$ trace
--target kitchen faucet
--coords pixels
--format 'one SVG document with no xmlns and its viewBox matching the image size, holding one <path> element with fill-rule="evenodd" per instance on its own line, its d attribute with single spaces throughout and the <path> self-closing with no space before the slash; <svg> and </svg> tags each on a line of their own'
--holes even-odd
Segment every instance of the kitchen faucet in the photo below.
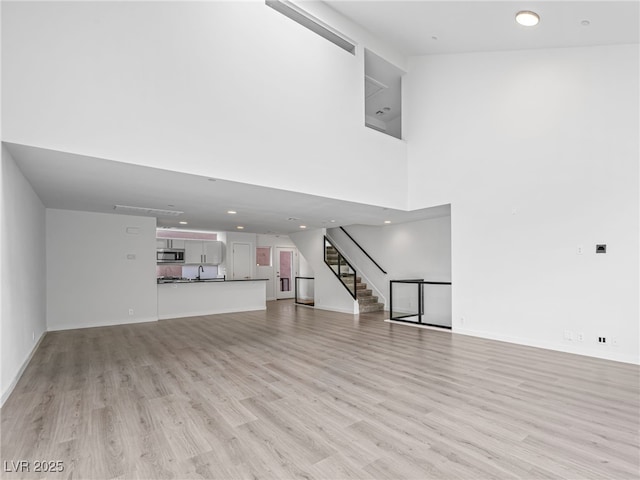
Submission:
<svg viewBox="0 0 640 480">
<path fill-rule="evenodd" d="M 198 268 L 198 274 L 196 278 L 198 279 L 196 280 L 200 280 L 201 279 L 200 272 L 204 273 L 204 269 L 202 265 L 201 264 Z"/>
</svg>

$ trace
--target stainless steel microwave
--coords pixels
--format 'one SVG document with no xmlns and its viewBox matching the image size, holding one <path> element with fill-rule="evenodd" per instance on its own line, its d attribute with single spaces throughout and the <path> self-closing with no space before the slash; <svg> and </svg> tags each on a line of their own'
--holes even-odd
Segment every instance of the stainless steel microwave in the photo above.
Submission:
<svg viewBox="0 0 640 480">
<path fill-rule="evenodd" d="M 157 249 L 157 263 L 170 263 L 177 264 L 184 263 L 185 259 L 184 260 L 185 249 Z"/>
</svg>

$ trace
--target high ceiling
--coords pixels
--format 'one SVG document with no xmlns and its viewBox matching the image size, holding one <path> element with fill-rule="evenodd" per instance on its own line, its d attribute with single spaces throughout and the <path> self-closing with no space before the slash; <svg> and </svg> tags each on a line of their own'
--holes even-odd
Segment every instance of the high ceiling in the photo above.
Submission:
<svg viewBox="0 0 640 480">
<path fill-rule="evenodd" d="M 449 215 L 449 205 L 409 212 L 228 181 L 158 169 L 21 145 L 6 143 L 7 148 L 45 206 L 51 208 L 109 213 L 116 213 L 113 208 L 118 205 L 185 212 L 178 216 L 158 216 L 158 226 L 200 230 L 225 231 L 239 231 L 236 226 L 244 226 L 243 232 L 266 234 L 285 234 L 300 231 L 300 224 L 310 229 L 355 224 L 382 225 L 389 219 L 393 224 Z M 188 225 L 181 225 L 179 221 L 186 221 Z M 228 214 L 229 209 L 238 213 Z"/>
<path fill-rule="evenodd" d="M 640 31 L 640 3 L 636 1 L 548 1 L 516 0 L 490 1 L 415 1 L 325 0 L 326 4 L 395 48 L 406 56 L 434 54 L 491 51 L 625 44 L 638 43 Z M 523 27 L 514 22 L 515 14 L 521 10 L 532 10 L 540 15 L 540 23 L 534 27 Z"/>
<path fill-rule="evenodd" d="M 47 207 L 113 213 L 115 204 L 184 211 L 183 216 L 158 218 L 158 226 L 234 232 L 240 224 L 245 232 L 286 234 L 300 230 L 300 225 L 315 228 L 354 224 L 383 225 L 385 220 L 398 223 L 430 218 L 450 214 L 448 205 L 408 212 L 221 180 L 211 181 L 209 178 L 24 146 L 8 144 L 9 149 L 23 172 Z M 525 1 L 515 0 L 491 2 L 479 1 L 357 1 L 327 0 L 325 3 L 407 56 L 432 54 L 638 43 L 640 10 L 638 1 Z M 523 9 L 536 11 L 541 17 L 540 25 L 529 28 L 521 27 L 514 22 L 515 13 Z M 236 211 L 235 215 L 227 214 L 228 209 Z"/>
</svg>

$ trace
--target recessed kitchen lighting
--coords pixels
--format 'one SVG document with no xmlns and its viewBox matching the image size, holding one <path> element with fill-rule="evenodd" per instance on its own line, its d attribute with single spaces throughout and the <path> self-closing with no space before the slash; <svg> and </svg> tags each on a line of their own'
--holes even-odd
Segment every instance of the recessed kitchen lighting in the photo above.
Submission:
<svg viewBox="0 0 640 480">
<path fill-rule="evenodd" d="M 389 224 L 392 222 L 389 220 L 385 220 L 384 222 L 385 224 Z"/>
<path fill-rule="evenodd" d="M 590 25 L 590 21 L 585 19 L 586 20 L 582 20 L 581 23 L 582 26 L 588 26 Z"/>
<path fill-rule="evenodd" d="M 434 35 L 430 38 L 432 38 L 432 40 L 438 40 L 438 36 Z"/>
<path fill-rule="evenodd" d="M 213 182 L 217 181 L 217 179 L 213 178 L 208 178 L 208 181 Z"/>
<path fill-rule="evenodd" d="M 170 204 L 168 205 L 167 206 L 172 208 L 176 206 L 172 204 Z"/>
<path fill-rule="evenodd" d="M 302 229 L 306 229 L 307 228 L 306 225 L 300 225 L 301 230 Z"/>
<path fill-rule="evenodd" d="M 335 223 L 337 221 L 335 220 L 330 220 L 331 223 Z"/>
<path fill-rule="evenodd" d="M 528 27 L 537 25 L 539 23 L 540 19 L 539 15 L 534 12 L 530 11 L 521 11 L 516 14 L 515 18 L 517 23 L 523 26 L 527 26 Z"/>
<path fill-rule="evenodd" d="M 189 223 L 185 221 L 180 221 L 179 224 L 183 225 L 187 225 Z"/>
<path fill-rule="evenodd" d="M 227 211 L 228 214 L 235 214 L 238 212 L 231 210 Z"/>
<path fill-rule="evenodd" d="M 244 226 L 237 226 L 236 228 L 240 230 L 244 229 Z"/>
</svg>

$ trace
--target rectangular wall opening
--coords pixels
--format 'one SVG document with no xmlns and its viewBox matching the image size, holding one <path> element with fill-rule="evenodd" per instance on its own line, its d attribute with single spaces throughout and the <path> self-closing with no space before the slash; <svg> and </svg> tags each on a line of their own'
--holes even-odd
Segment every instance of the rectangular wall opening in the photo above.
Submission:
<svg viewBox="0 0 640 480">
<path fill-rule="evenodd" d="M 365 48 L 365 126 L 397 138 L 402 138 L 402 77 L 405 72 Z"/>
</svg>

